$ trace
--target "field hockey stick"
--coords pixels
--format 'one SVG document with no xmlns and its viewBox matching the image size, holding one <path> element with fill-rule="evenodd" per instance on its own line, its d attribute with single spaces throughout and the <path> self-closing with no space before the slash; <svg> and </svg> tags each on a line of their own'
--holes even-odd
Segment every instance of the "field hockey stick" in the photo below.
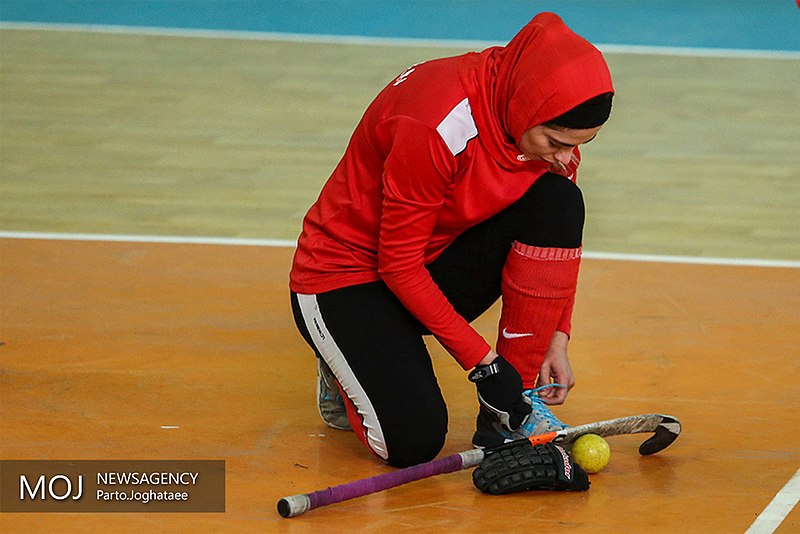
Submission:
<svg viewBox="0 0 800 534">
<path fill-rule="evenodd" d="M 581 436 L 588 434 L 594 434 L 604 437 L 642 433 L 655 432 L 652 436 L 639 445 L 639 451 L 640 455 L 649 455 L 659 452 L 667 447 L 677 438 L 681 431 L 681 424 L 675 417 L 661 414 L 642 414 L 581 425 L 526 438 L 534 444 L 553 442 L 568 446 Z"/>
<path fill-rule="evenodd" d="M 277 508 L 280 515 L 285 518 L 295 517 L 313 509 L 378 492 L 428 477 L 457 471 L 477 466 L 491 450 L 471 449 L 439 459 L 382 474 L 308 493 L 284 497 L 278 501 Z M 572 427 L 526 438 L 534 444 L 553 442 L 568 445 L 584 434 L 596 434 L 604 437 L 651 432 L 655 433 L 640 445 L 639 452 L 643 455 L 653 454 L 669 446 L 679 436 L 681 429 L 680 423 L 675 417 L 659 414 L 644 414 L 603 421 Z"/>
</svg>

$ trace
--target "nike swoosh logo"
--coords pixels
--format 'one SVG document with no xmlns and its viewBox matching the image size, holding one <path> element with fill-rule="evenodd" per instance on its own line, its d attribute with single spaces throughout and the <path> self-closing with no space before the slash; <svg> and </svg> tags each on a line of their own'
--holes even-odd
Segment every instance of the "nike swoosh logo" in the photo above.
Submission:
<svg viewBox="0 0 800 534">
<path fill-rule="evenodd" d="M 508 332 L 506 328 L 505 327 L 502 331 L 502 336 L 507 339 L 511 339 L 518 338 L 534 336 L 534 334 L 532 333 L 522 333 Z"/>
</svg>

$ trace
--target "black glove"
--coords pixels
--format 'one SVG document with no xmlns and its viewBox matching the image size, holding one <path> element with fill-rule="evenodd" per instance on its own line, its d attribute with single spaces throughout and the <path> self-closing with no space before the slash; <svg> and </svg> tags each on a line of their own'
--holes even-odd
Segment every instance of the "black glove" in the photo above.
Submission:
<svg viewBox="0 0 800 534">
<path fill-rule="evenodd" d="M 479 466 L 472 472 L 473 483 L 480 491 L 495 495 L 532 490 L 569 491 L 584 491 L 589 489 L 590 482 L 586 473 L 579 465 L 573 463 L 568 453 L 563 447 L 550 443 L 533 446 L 528 440 L 519 440 L 486 452 L 486 456 Z"/>
<path fill-rule="evenodd" d="M 469 379 L 477 385 L 479 403 L 491 412 L 505 429 L 512 432 L 520 427 L 524 420 L 531 412 L 531 405 L 526 400 L 522 392 L 523 385 L 521 377 L 514 367 L 506 360 L 502 356 L 498 356 L 491 364 L 477 367 L 470 373 Z"/>
</svg>

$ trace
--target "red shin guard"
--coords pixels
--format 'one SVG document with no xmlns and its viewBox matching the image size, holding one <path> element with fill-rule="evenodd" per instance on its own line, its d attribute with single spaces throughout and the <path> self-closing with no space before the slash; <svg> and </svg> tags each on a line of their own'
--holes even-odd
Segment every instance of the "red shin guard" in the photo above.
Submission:
<svg viewBox="0 0 800 534">
<path fill-rule="evenodd" d="M 496 352 L 508 360 L 521 374 L 525 389 L 535 387 L 537 377 L 555 330 L 569 334 L 572 309 L 577 282 L 581 253 L 581 248 L 571 249 L 534 247 L 515 242 L 506 261 L 502 275 L 502 307 Z"/>
</svg>

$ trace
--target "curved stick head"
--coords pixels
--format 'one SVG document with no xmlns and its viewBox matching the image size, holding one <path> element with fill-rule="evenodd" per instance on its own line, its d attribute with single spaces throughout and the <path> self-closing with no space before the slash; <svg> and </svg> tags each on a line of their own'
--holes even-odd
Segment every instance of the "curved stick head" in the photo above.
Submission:
<svg viewBox="0 0 800 534">
<path fill-rule="evenodd" d="M 668 416 L 663 416 L 662 420 L 654 431 L 654 435 L 649 438 L 640 445 L 639 452 L 642 455 L 650 455 L 658 452 L 666 448 L 677 438 L 681 431 L 681 423 L 675 418 Z"/>
</svg>

